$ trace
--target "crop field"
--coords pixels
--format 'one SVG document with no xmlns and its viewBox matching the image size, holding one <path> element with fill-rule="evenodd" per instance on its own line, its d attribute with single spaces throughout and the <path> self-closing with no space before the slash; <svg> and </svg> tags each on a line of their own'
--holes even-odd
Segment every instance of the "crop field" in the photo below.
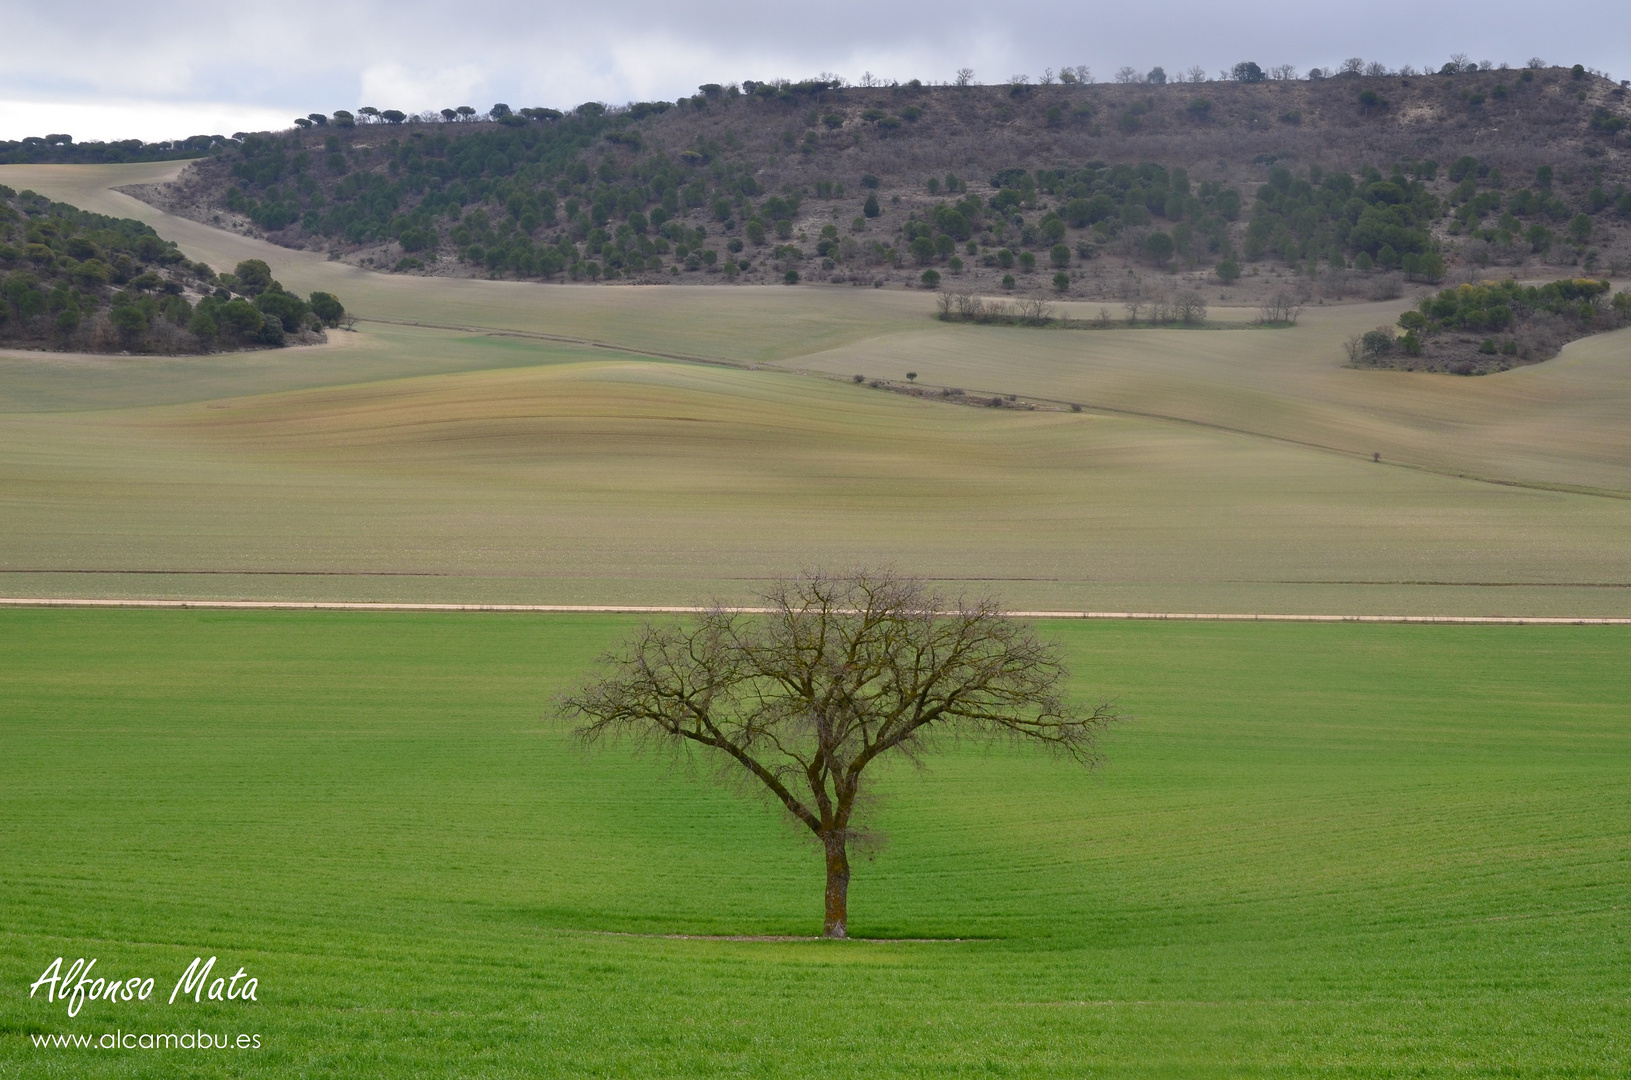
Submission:
<svg viewBox="0 0 1631 1080">
<path fill-rule="evenodd" d="M 0 1076 L 448 1076 L 1609 1077 L 1631 1070 L 1631 950 L 1622 913 L 1631 878 L 1631 671 L 1627 628 L 1050 623 L 1084 699 L 1112 698 L 1134 718 L 1113 731 L 1098 773 L 1020 749 L 962 746 L 879 778 L 875 816 L 888 841 L 856 870 L 851 930 L 882 941 L 708 940 L 660 935 L 808 936 L 820 926 L 818 854 L 756 798 L 709 782 L 710 770 L 623 745 L 584 751 L 549 714 L 551 698 L 633 623 L 626 617 L 0 610 L 0 979 Z M 18 992 L 61 954 L 98 956 L 100 972 L 157 978 L 154 1003 L 88 1003 L 76 1018 Z M 257 1033 L 260 1051 L 35 1050 L 27 1034 L 112 1031 Z M 198 953 L 259 978 L 258 1004 L 163 1004 L 171 983 Z"/>
<path fill-rule="evenodd" d="M 1622 915 L 1631 875 L 1631 628 L 1047 621 L 1084 700 L 1111 699 L 1134 719 L 1113 729 L 1096 774 L 1021 748 L 947 744 L 922 772 L 898 765 L 877 773 L 873 815 L 886 840 L 855 872 L 849 943 L 819 942 L 821 866 L 815 849 L 751 793 L 712 783 L 712 766 L 621 745 L 586 752 L 551 714 L 551 700 L 636 623 L 629 616 L 0 609 L 0 980 L 26 988 L 55 956 L 96 955 L 102 974 L 154 976 L 159 1002 L 90 1003 L 77 1017 L 15 991 L 0 998 L 0 1077 L 352 1076 L 1607 1077 L 1631 1072 L 1631 947 Z M 362 321 L 321 347 L 196 357 L 0 353 L 0 596 L 648 605 L 750 599 L 763 580 L 807 566 L 889 565 L 1020 609 L 1573 616 L 1631 616 L 1631 330 L 1580 340 L 1546 363 L 1477 379 L 1344 368 L 1341 344 L 1410 301 L 1311 308 L 1292 329 L 1254 328 L 1249 308 L 1213 308 L 1223 330 L 1077 330 L 940 324 L 923 290 L 562 286 L 380 275 L 166 215 L 113 189 L 174 174 L 169 165 L 0 168 L 0 183 L 147 222 L 217 270 L 262 257 L 290 289 L 335 291 Z M 34 1036 L 115 1029 L 255 1034 L 256 1051 L 125 1052 L 35 1048 Z M 200 953 L 259 978 L 258 1004 L 163 1004 L 174 978 Z M 1006 407 L 954 405 L 938 392 L 955 387 Z M 921 397 L 872 387 L 913 374 Z"/>
<path fill-rule="evenodd" d="M 796 566 L 889 562 L 961 588 L 993 583 L 1011 604 L 1033 608 L 1624 616 L 1631 598 L 1631 428 L 1631 330 L 1578 341 L 1549 363 L 1477 379 L 1344 369 L 1339 343 L 1350 333 L 1392 319 L 1405 301 L 1311 309 L 1292 330 L 1245 329 L 1249 310 L 1215 310 L 1242 330 L 1039 330 L 938 324 L 927 293 L 840 288 L 584 287 L 378 275 L 166 215 L 112 189 L 174 173 L 176 163 L 114 167 L 8 166 L 0 180 L 105 212 L 143 217 L 213 266 L 264 256 L 290 288 L 334 290 L 365 320 L 326 347 L 197 358 L 0 355 L 0 592 L 13 596 L 146 596 L 638 604 L 749 597 L 757 581 Z M 1057 411 L 973 408 L 870 389 L 847 376 L 901 380 L 911 370 L 923 385 L 1060 402 Z"/>
</svg>

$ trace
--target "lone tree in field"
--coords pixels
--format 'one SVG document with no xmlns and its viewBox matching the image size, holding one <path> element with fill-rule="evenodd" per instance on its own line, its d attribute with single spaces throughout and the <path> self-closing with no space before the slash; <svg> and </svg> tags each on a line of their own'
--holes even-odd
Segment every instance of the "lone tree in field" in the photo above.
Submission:
<svg viewBox="0 0 1631 1080">
<path fill-rule="evenodd" d="M 812 573 L 781 583 L 766 596 L 767 610 L 747 614 L 716 607 L 692 625 L 646 626 L 620 649 L 603 657 L 604 675 L 562 699 L 562 713 L 583 722 L 577 733 L 588 742 L 619 733 L 717 750 L 727 773 L 745 769 L 821 842 L 826 870 L 824 937 L 846 938 L 850 843 L 861 836 L 855 818 L 864 770 L 886 753 L 915 758 L 936 735 L 1031 738 L 1090 767 L 1096 735 L 1114 718 L 1107 704 L 1086 712 L 1067 702 L 1059 690 L 1066 674 L 1055 649 L 989 602 L 949 605 L 913 579 L 861 570 L 844 577 Z"/>
</svg>

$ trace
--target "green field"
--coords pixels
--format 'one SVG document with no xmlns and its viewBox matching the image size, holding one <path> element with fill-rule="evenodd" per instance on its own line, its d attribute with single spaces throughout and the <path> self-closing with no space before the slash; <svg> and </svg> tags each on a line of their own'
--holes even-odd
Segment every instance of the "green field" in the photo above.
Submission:
<svg viewBox="0 0 1631 1080">
<path fill-rule="evenodd" d="M 809 935 L 820 925 L 817 853 L 757 799 L 709 783 L 707 770 L 622 747 L 583 752 L 545 715 L 551 696 L 632 623 L 621 617 L 0 611 L 0 917 L 0 1076 L 848 1076 L 1430 1077 L 1623 1076 L 1631 1066 L 1631 948 L 1623 913 L 1631 881 L 1631 669 L 1626 628 L 1047 624 L 1066 649 L 1082 696 L 1111 695 L 1133 718 L 1106 741 L 1107 767 L 1094 775 L 1028 751 L 966 747 L 879 780 L 876 814 L 889 843 L 856 870 L 851 929 L 860 936 L 965 939 L 901 943 L 683 940 L 646 935 Z M 199 952 L 260 978 L 259 1005 L 88 1004 L 76 1020 L 22 992 L 57 954 L 99 956 L 101 971 L 155 976 L 160 997 Z M 34 1050 L 27 1033 L 114 1030 L 208 1030 L 261 1035 L 256 1052 Z"/>
<path fill-rule="evenodd" d="M 803 566 L 889 562 L 953 587 L 994 581 L 1011 605 L 1039 609 L 1626 616 L 1631 606 L 1631 329 L 1574 342 L 1548 363 L 1477 379 L 1343 368 L 1342 339 L 1395 317 L 1404 301 L 1308 309 L 1298 327 L 1281 331 L 1056 331 L 938 324 L 928 293 L 844 288 L 583 287 L 377 275 L 163 214 L 112 188 L 175 173 L 179 163 L 135 166 L 6 166 L 0 180 L 100 211 L 141 217 L 217 268 L 262 256 L 292 288 L 336 291 L 365 322 L 323 348 L 196 358 L 0 355 L 0 593 L 12 596 L 115 596 L 638 604 L 748 598 L 761 580 Z M 899 380 L 910 370 L 925 384 L 1086 404 L 1083 413 L 972 409 L 884 393 L 848 381 L 855 374 Z"/>
</svg>

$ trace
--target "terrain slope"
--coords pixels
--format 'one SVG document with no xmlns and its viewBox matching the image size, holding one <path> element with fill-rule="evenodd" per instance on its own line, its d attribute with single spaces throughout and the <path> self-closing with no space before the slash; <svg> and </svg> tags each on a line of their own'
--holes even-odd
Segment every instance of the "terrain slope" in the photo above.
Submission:
<svg viewBox="0 0 1631 1080">
<path fill-rule="evenodd" d="M 1252 328 L 1253 310 L 1213 312 L 1224 329 L 1091 331 L 950 325 L 932 319 L 932 298 L 917 292 L 825 288 L 619 289 L 379 274 L 167 215 L 111 189 L 174 174 L 177 165 L 4 168 L 0 182 L 155 225 L 189 256 L 219 266 L 262 257 L 292 289 L 344 294 L 360 328 L 300 354 L 183 358 L 12 355 L 0 360 L 5 592 L 14 595 L 148 595 L 647 603 L 749 595 L 753 582 L 800 564 L 887 561 L 1033 608 L 1624 615 L 1631 577 L 1631 448 L 1622 419 L 1631 400 L 1631 331 L 1580 340 L 1549 362 L 1478 379 L 1345 368 L 1340 343 L 1355 331 L 1394 320 L 1402 302 L 1308 308 L 1292 329 Z M 1002 408 L 944 404 L 937 386 L 1001 397 Z M 910 371 L 927 397 L 895 395 L 852 377 L 902 384 Z"/>
</svg>

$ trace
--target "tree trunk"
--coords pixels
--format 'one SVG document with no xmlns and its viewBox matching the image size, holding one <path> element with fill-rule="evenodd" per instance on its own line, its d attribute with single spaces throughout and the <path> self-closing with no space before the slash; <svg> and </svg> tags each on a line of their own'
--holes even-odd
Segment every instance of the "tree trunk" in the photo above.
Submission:
<svg viewBox="0 0 1631 1080">
<path fill-rule="evenodd" d="M 846 841 L 842 833 L 826 835 L 822 838 L 825 850 L 826 874 L 825 909 L 823 938 L 843 939 L 847 937 L 847 892 L 850 875 Z"/>
</svg>

